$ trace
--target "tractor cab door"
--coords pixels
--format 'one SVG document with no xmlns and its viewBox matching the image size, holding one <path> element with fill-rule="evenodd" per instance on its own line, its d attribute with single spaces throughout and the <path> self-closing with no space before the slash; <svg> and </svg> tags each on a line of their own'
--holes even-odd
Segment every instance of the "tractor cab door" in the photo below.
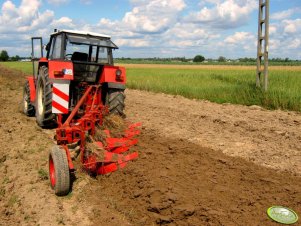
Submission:
<svg viewBox="0 0 301 226">
<path fill-rule="evenodd" d="M 34 78 L 36 81 L 38 74 L 38 62 L 43 56 L 43 44 L 42 37 L 32 37 L 31 40 L 32 48 L 31 59 L 32 57 L 33 71 Z"/>
<path fill-rule="evenodd" d="M 48 45 L 48 51 L 47 55 L 48 61 L 49 78 L 51 79 L 64 80 L 73 80 L 73 65 L 71 61 L 66 60 L 65 53 L 65 35 L 63 34 L 57 34 L 59 35 L 52 36 L 49 44 Z"/>
</svg>

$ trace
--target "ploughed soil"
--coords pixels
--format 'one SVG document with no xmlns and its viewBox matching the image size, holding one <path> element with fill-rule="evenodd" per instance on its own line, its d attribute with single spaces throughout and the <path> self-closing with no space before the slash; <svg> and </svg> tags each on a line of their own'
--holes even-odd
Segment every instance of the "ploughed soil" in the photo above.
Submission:
<svg viewBox="0 0 301 226">
<path fill-rule="evenodd" d="M 133 90 L 127 90 L 126 111 L 128 120 L 134 122 L 142 122 L 141 134 L 139 138 L 139 144 L 132 149 L 139 152 L 140 157 L 127 165 L 124 169 L 105 176 L 92 177 L 83 172 L 78 164 L 72 192 L 64 197 L 56 197 L 50 187 L 48 179 L 48 153 L 54 143 L 53 136 L 55 131 L 38 128 L 34 118 L 30 118 L 19 112 L 25 75 L 18 71 L 9 70 L 0 65 L 0 225 L 164 225 L 271 225 L 280 225 L 267 218 L 266 209 L 273 205 L 280 205 L 292 208 L 301 216 L 301 113 L 278 111 L 269 111 L 256 106 L 249 107 L 227 104 L 220 105 L 204 101 L 189 100 L 181 97 Z"/>
</svg>

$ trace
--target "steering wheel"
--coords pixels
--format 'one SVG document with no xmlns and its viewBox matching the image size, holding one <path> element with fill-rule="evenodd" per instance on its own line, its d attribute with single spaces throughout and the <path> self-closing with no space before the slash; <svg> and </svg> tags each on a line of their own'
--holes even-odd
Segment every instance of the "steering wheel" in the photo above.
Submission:
<svg viewBox="0 0 301 226">
<path fill-rule="evenodd" d="M 73 54 L 66 54 L 65 57 L 67 60 L 71 60 Z"/>
</svg>

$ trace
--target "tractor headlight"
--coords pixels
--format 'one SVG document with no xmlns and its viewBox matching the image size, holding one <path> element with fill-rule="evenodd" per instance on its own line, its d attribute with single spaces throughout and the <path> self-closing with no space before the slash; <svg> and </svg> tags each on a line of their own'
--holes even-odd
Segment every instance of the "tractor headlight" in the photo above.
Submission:
<svg viewBox="0 0 301 226">
<path fill-rule="evenodd" d="M 123 80 L 122 73 L 123 72 L 119 69 L 117 69 L 116 72 L 116 80 Z"/>
</svg>

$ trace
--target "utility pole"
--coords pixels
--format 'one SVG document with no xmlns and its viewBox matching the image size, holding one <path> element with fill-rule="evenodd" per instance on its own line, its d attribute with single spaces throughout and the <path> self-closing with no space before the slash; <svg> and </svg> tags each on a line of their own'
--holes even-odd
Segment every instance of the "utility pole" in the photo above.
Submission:
<svg viewBox="0 0 301 226">
<path fill-rule="evenodd" d="M 268 62 L 269 40 L 269 0 L 259 0 L 259 4 L 258 31 L 257 57 L 257 67 L 256 86 L 259 87 L 263 87 L 264 91 L 267 91 L 268 87 Z M 262 80 L 262 73 L 264 74 L 264 78 Z"/>
</svg>

